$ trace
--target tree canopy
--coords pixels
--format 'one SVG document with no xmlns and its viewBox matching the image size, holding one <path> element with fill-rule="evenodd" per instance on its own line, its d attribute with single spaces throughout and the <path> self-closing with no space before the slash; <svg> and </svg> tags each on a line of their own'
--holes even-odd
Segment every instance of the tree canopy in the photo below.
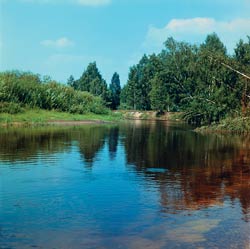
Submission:
<svg viewBox="0 0 250 249">
<path fill-rule="evenodd" d="M 71 75 L 67 81 L 67 86 L 55 82 L 48 76 L 41 78 L 40 75 L 17 71 L 0 73 L 0 102 L 19 103 L 35 107 L 82 113 L 91 109 L 95 112 L 104 112 L 107 106 L 114 110 L 120 108 L 138 110 L 173 111 L 182 112 L 185 119 L 190 122 L 207 124 L 219 121 L 229 115 L 250 114 L 250 77 L 247 72 L 250 72 L 250 37 L 245 41 L 241 39 L 237 44 L 233 54 L 229 55 L 224 44 L 216 34 L 212 33 L 207 36 L 204 42 L 199 45 L 175 40 L 172 36 L 166 40 L 162 50 L 159 54 L 143 55 L 137 64 L 130 66 L 127 83 L 121 88 L 120 78 L 117 72 L 113 74 L 109 87 L 103 78 L 95 62 L 90 62 L 78 80 Z"/>
<path fill-rule="evenodd" d="M 116 72 L 115 72 L 112 77 L 111 82 L 109 86 L 111 104 L 111 108 L 115 110 L 119 107 L 120 103 L 120 98 L 121 88 L 119 74 Z"/>
<path fill-rule="evenodd" d="M 122 90 L 121 95 L 121 103 L 123 107 L 137 110 L 180 111 L 184 113 L 184 116 L 188 121 L 198 123 L 209 123 L 216 122 L 228 115 L 233 115 L 239 112 L 242 105 L 245 111 L 249 109 L 249 105 L 250 87 L 249 80 L 243 77 L 245 72 L 249 72 L 250 66 L 250 37 L 247 42 L 240 40 L 235 49 L 235 54 L 232 56 L 228 55 L 225 46 L 216 33 L 208 34 L 203 44 L 198 45 L 194 45 L 184 42 L 179 42 L 171 37 L 166 40 L 163 50 L 157 55 L 144 55 L 137 65 L 131 66 L 127 83 Z M 239 71 L 243 71 L 243 74 L 239 75 Z"/>
<path fill-rule="evenodd" d="M 100 96 L 104 101 L 108 101 L 108 91 L 106 82 L 102 77 L 97 67 L 96 62 L 93 62 L 88 65 L 86 70 L 83 73 L 81 77 L 77 80 L 76 80 L 71 84 L 74 89 L 77 90 L 90 92 L 92 94 L 96 96 Z"/>
</svg>

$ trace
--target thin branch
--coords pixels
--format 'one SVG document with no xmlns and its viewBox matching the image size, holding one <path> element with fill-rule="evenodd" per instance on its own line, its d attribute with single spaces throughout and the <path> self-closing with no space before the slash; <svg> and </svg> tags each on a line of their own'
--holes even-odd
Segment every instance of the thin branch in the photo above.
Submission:
<svg viewBox="0 0 250 249">
<path fill-rule="evenodd" d="M 229 65 L 223 62 L 219 62 L 220 64 L 233 71 L 250 80 L 250 76 L 247 75 L 235 69 Z M 216 59 L 211 56 L 209 56 L 209 58 L 215 60 L 216 62 Z"/>
<path fill-rule="evenodd" d="M 222 62 L 221 63 L 222 65 L 235 72 L 246 78 L 250 80 L 250 76 L 247 75 L 237 70 L 226 64 Z"/>
<path fill-rule="evenodd" d="M 186 99 L 190 98 L 193 99 L 199 99 L 204 100 L 213 104 L 217 104 L 217 103 L 213 101 L 206 98 L 195 96 L 194 97 L 190 95 L 190 96 L 183 98 L 183 100 Z"/>
</svg>

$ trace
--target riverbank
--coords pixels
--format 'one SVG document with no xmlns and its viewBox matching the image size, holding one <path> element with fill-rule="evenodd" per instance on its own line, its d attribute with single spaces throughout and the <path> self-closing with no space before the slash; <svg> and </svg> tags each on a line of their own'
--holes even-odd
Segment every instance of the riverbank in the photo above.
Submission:
<svg viewBox="0 0 250 249">
<path fill-rule="evenodd" d="M 95 114 L 91 113 L 81 114 L 74 114 L 63 112 L 56 111 L 50 110 L 52 111 L 37 109 L 28 109 L 23 112 L 15 114 L 3 113 L 0 114 L 0 126 L 4 127 L 9 126 L 31 126 L 54 125 L 79 125 L 86 124 L 107 123 L 114 122 L 122 120 L 122 114 L 113 112 L 106 114 Z"/>
<path fill-rule="evenodd" d="M 43 110 L 39 109 L 27 109 L 20 113 L 15 114 L 3 113 L 0 114 L 0 126 L 4 127 L 9 126 L 31 126 L 54 125 L 74 125 L 95 124 L 117 122 L 124 120 L 165 120 L 163 121 L 172 120 L 180 120 L 180 113 L 169 113 L 167 112 L 161 115 L 156 112 L 152 111 L 126 111 L 128 110 L 111 111 L 107 114 L 95 114 L 91 113 L 81 114 L 73 114 L 64 112 Z"/>
<path fill-rule="evenodd" d="M 55 125 L 66 126 L 72 126 L 90 124 L 94 124 L 115 123 L 124 120 L 146 120 L 177 121 L 182 121 L 181 116 L 183 115 L 180 113 L 167 112 L 160 114 L 154 111 L 139 111 L 125 110 L 111 111 L 107 114 L 95 114 L 91 113 L 81 114 L 74 114 L 63 112 L 56 111 L 52 110 L 51 111 L 39 109 L 27 109 L 22 112 L 15 114 L 4 113 L 0 113 L 0 127 L 19 127 L 28 126 L 26 127 L 35 126 Z M 225 133 L 229 132 L 238 133 L 250 133 L 250 117 L 237 117 L 233 118 L 228 118 L 223 120 L 218 123 L 212 124 L 207 126 L 203 126 L 195 129 L 195 131 L 200 132 L 207 132 L 205 133 L 214 132 Z"/>
<path fill-rule="evenodd" d="M 234 118 L 227 118 L 220 121 L 220 123 L 212 124 L 208 126 L 203 126 L 195 129 L 195 131 L 200 132 L 215 132 L 224 133 L 228 132 L 235 133 L 242 133 L 240 134 L 246 133 L 250 133 L 250 117 L 236 117 Z"/>
<path fill-rule="evenodd" d="M 194 130 L 197 132 L 205 132 L 210 133 L 208 132 L 215 133 L 213 132 L 224 133 L 250 133 L 250 117 L 230 117 L 220 121 L 219 123 L 215 123 L 210 125 L 204 126 L 199 127 Z M 183 113 L 173 112 L 166 112 L 162 114 L 160 114 L 154 111 L 121 111 L 122 114 L 123 112 L 123 116 L 125 119 L 138 120 L 153 120 L 174 121 L 180 121 L 185 122 L 183 119 Z"/>
</svg>

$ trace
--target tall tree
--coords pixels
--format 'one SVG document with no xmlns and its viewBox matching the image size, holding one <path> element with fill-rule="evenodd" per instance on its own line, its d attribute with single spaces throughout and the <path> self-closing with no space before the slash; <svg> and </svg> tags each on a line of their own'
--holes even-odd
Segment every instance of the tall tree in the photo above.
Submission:
<svg viewBox="0 0 250 249">
<path fill-rule="evenodd" d="M 185 99 L 191 98 L 193 94 L 196 87 L 196 82 L 192 79 L 196 73 L 196 66 L 195 64 L 197 51 L 197 47 L 184 42 L 178 42 L 171 37 L 164 43 L 165 47 L 161 54 L 159 55 L 163 62 L 164 67 L 165 83 L 167 86 L 168 97 L 171 103 L 169 106 L 171 111 L 181 110 L 185 109 Z"/>
<path fill-rule="evenodd" d="M 151 80 L 152 88 L 149 95 L 151 103 L 151 108 L 154 110 L 162 112 L 167 109 L 169 112 L 170 108 L 170 99 L 167 90 L 167 86 L 165 81 L 166 79 L 165 75 L 162 73 L 157 73 L 154 78 Z"/>
<path fill-rule="evenodd" d="M 89 92 L 96 96 L 99 96 L 103 98 L 103 100 L 107 101 L 108 97 L 107 89 L 107 85 L 105 81 L 102 77 L 97 67 L 96 62 L 92 62 L 94 63 L 89 63 L 86 70 L 84 71 L 82 75 L 79 79 L 75 81 L 73 86 L 76 90 L 85 91 Z"/>
<path fill-rule="evenodd" d="M 121 95 L 123 101 L 123 105 L 126 106 L 127 109 L 131 109 L 136 110 L 138 105 L 138 99 L 140 96 L 140 90 L 138 84 L 138 77 L 137 70 L 136 66 L 134 66 L 130 68 L 127 85 L 122 89 L 122 91 Z"/>
<path fill-rule="evenodd" d="M 237 109 L 238 103 L 236 96 L 236 92 L 233 90 L 235 87 L 235 74 L 231 72 L 221 65 L 220 61 L 227 62 L 229 58 L 226 53 L 226 48 L 215 33 L 208 35 L 204 43 L 199 48 L 195 65 L 196 71 L 193 78 L 197 84 L 193 96 L 189 100 L 186 110 L 188 119 L 197 123 L 208 123 L 217 122 L 228 114 L 233 109 Z"/>
<path fill-rule="evenodd" d="M 249 75 L 245 75 L 247 72 L 250 72 L 250 36 L 247 36 L 248 40 L 249 41 L 245 42 L 241 39 L 236 46 L 235 51 L 235 57 L 234 55 L 237 64 L 236 65 L 241 72 L 241 75 L 238 74 L 238 80 L 240 83 L 240 85 L 242 93 L 241 103 L 242 107 L 242 111 L 243 115 L 250 114 L 250 84 Z M 244 75 L 248 77 L 246 77 L 242 76 Z"/>
<path fill-rule="evenodd" d="M 121 90 L 119 74 L 116 72 L 115 72 L 112 77 L 110 86 L 109 87 L 110 92 L 111 96 L 111 108 L 115 110 L 117 109 L 117 108 L 120 104 L 120 98 Z"/>
<path fill-rule="evenodd" d="M 210 51 L 211 55 L 213 53 L 220 53 L 224 55 L 226 55 L 227 51 L 225 46 L 220 39 L 216 33 L 214 33 L 207 35 L 207 36 L 204 43 L 201 45 L 201 49 L 205 49 Z"/>
<path fill-rule="evenodd" d="M 162 63 L 160 58 L 154 54 L 150 56 L 143 55 L 139 63 L 130 68 L 130 70 L 127 85 L 123 88 L 122 93 L 122 104 L 128 108 L 131 108 L 135 110 L 151 110 L 151 105 L 149 96 L 152 86 L 151 81 L 154 77 L 156 73 L 162 70 Z"/>
</svg>

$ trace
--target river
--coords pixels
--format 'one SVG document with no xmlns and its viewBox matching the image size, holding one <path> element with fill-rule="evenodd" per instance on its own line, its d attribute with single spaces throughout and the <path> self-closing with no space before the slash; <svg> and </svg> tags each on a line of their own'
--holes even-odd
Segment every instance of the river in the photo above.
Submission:
<svg viewBox="0 0 250 249">
<path fill-rule="evenodd" d="M 194 248 L 250 248 L 250 136 L 244 136 L 225 134 L 198 134 L 185 124 L 162 122 L 133 121 L 114 125 L 87 125 L 75 127 L 53 127 L 0 129 L 0 248 L 59 248 L 110 249 L 114 248 L 129 249 Z"/>
</svg>

